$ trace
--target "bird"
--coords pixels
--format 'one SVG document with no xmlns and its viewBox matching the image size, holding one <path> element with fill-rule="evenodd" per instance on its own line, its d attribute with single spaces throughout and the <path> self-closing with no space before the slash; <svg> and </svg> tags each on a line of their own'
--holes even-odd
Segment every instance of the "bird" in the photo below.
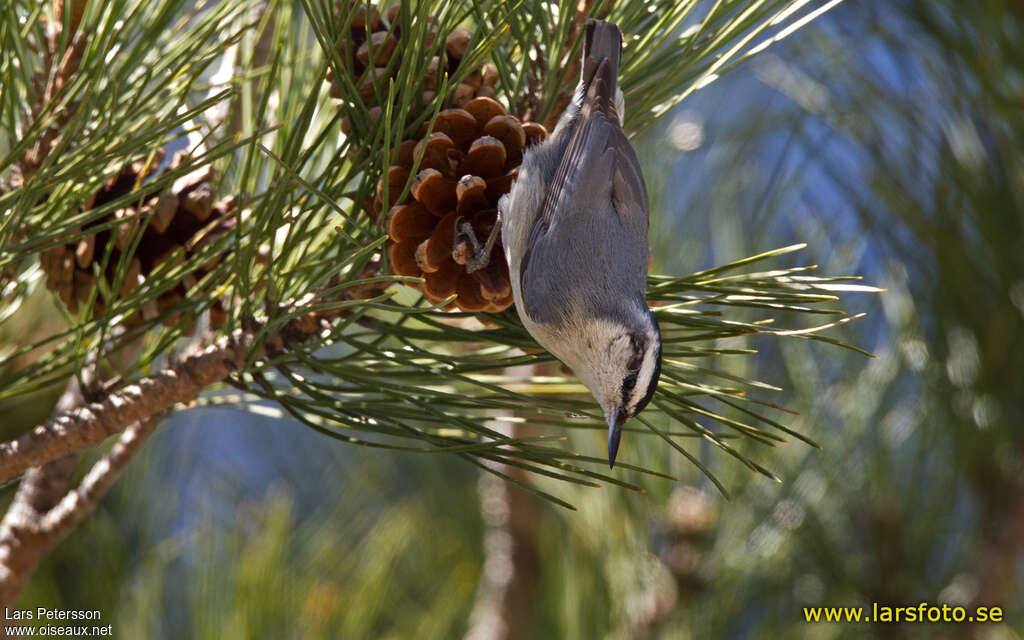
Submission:
<svg viewBox="0 0 1024 640">
<path fill-rule="evenodd" d="M 645 301 L 649 251 L 649 209 L 647 191 L 636 154 L 622 128 L 623 98 L 617 83 L 623 36 L 615 23 L 591 19 L 586 22 L 581 77 L 571 100 L 548 139 L 526 151 L 513 187 L 498 202 L 498 221 L 486 244 L 479 247 L 467 270 L 480 268 L 485 262 L 500 230 L 516 310 L 526 330 L 543 347 L 569 367 L 591 393 L 602 410 L 608 426 L 608 462 L 614 468 L 624 423 L 645 408 L 654 394 L 661 374 L 662 344 L 658 322 Z M 467 225 L 457 234 L 472 232 Z"/>
</svg>

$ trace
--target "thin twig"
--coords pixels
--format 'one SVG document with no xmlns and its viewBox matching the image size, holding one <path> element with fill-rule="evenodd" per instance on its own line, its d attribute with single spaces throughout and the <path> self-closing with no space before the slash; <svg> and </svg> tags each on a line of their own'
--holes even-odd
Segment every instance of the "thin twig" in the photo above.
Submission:
<svg viewBox="0 0 1024 640">
<path fill-rule="evenodd" d="M 6 607 L 13 605 L 40 561 L 53 547 L 70 533 L 79 522 L 92 512 L 157 425 L 163 413 L 133 425 L 123 432 L 111 452 L 95 463 L 77 488 L 67 492 L 57 505 L 45 511 L 34 510 L 27 502 L 15 501 L 0 527 L 0 604 Z M 75 463 L 75 456 L 67 456 L 61 461 L 70 460 Z M 45 467 L 32 472 L 44 472 Z"/>
<path fill-rule="evenodd" d="M 109 490 L 127 464 L 154 430 L 163 415 L 151 417 L 144 421 L 133 425 L 123 432 L 112 450 L 107 456 L 96 462 L 83 479 L 78 488 L 67 493 L 61 501 L 45 517 L 42 522 L 42 528 L 62 538 L 74 528 L 83 518 L 94 510 L 99 501 Z"/>
<path fill-rule="evenodd" d="M 220 381 L 244 363 L 247 355 L 245 346 L 238 340 L 223 340 L 169 368 L 109 395 L 103 401 L 86 405 L 37 427 L 15 440 L 0 444 L 0 482 L 8 480 L 29 469 L 49 462 L 69 453 L 96 446 L 107 437 L 123 430 L 129 425 L 171 408 L 176 404 L 194 400 L 205 387 Z"/>
</svg>

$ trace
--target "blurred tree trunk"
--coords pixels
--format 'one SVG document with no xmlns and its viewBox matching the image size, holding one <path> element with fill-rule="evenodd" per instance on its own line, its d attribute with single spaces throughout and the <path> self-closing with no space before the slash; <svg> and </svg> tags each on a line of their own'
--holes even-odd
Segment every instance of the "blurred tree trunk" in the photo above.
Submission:
<svg viewBox="0 0 1024 640">
<path fill-rule="evenodd" d="M 540 504 L 536 497 L 491 473 L 480 473 L 478 490 L 481 512 L 485 527 L 483 542 L 484 560 L 475 603 L 470 616 L 470 626 L 464 640 L 518 640 L 527 638 L 540 570 L 538 542 L 538 522 L 540 515 Z M 501 423 L 496 429 L 513 438 L 537 435 L 537 430 L 520 423 Z M 495 464 L 494 469 L 520 482 L 529 483 L 531 478 L 521 469 L 507 464 Z"/>
</svg>

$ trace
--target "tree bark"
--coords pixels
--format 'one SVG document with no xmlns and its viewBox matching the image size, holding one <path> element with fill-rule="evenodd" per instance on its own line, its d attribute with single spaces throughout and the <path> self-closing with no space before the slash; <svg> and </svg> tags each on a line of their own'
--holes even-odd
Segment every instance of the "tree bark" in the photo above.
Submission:
<svg viewBox="0 0 1024 640">
<path fill-rule="evenodd" d="M 223 380 L 246 361 L 246 349 L 235 341 L 224 341 L 185 359 L 179 364 L 109 395 L 100 402 L 91 403 L 59 416 L 44 425 L 38 426 L 15 440 L 0 444 L 0 481 L 6 481 L 29 469 L 54 461 L 70 453 L 98 445 L 106 438 L 152 415 L 166 411 L 176 404 L 193 401 L 204 387 Z"/>
<path fill-rule="evenodd" d="M 481 473 L 478 488 L 481 511 L 485 527 L 483 542 L 484 560 L 482 572 L 465 640 L 518 640 L 527 638 L 533 603 L 539 577 L 540 565 L 537 528 L 540 512 L 538 501 L 534 496 L 491 473 Z M 495 464 L 497 470 L 522 482 L 531 482 L 523 470 L 509 465 Z M 502 423 L 496 429 L 513 437 L 525 436 L 523 425 Z"/>
</svg>

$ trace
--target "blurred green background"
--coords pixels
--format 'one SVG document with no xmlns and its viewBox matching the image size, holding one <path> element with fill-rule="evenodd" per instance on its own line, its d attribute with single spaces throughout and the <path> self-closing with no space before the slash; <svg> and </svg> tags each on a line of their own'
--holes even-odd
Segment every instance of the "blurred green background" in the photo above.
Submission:
<svg viewBox="0 0 1024 640">
<path fill-rule="evenodd" d="M 631 455 L 682 477 L 681 484 L 646 479 L 647 494 L 558 484 L 549 490 L 580 508 L 571 513 L 445 459 L 340 446 L 295 423 L 219 408 L 194 409 L 169 419 L 97 512 L 46 560 L 22 598 L 22 604 L 101 610 L 119 638 L 493 638 L 688 638 L 1021 637 L 1024 626 L 1024 466 L 1024 330 L 1024 4 L 1016 0 L 849 0 L 813 25 L 694 95 L 635 142 L 650 189 L 656 271 L 682 274 L 794 242 L 809 243 L 796 262 L 820 264 L 822 273 L 860 273 L 887 293 L 849 298 L 847 311 L 870 315 L 833 333 L 878 355 L 877 359 L 806 341 L 758 343 L 759 357 L 738 359 L 729 370 L 785 388 L 766 398 L 798 413 L 788 424 L 824 445 L 821 451 L 791 441 L 758 458 L 784 481 L 776 484 L 725 456 L 704 456 L 734 497 L 728 503 L 707 480 L 653 437 L 623 443 Z M 806 624 L 804 606 L 913 606 L 920 602 L 1002 606 L 1006 622 L 984 626 Z M 487 625 L 488 579 L 516 571 L 505 632 Z M 600 436 L 575 437 L 580 447 L 600 451 Z M 523 553 L 501 559 L 510 543 Z"/>
</svg>

